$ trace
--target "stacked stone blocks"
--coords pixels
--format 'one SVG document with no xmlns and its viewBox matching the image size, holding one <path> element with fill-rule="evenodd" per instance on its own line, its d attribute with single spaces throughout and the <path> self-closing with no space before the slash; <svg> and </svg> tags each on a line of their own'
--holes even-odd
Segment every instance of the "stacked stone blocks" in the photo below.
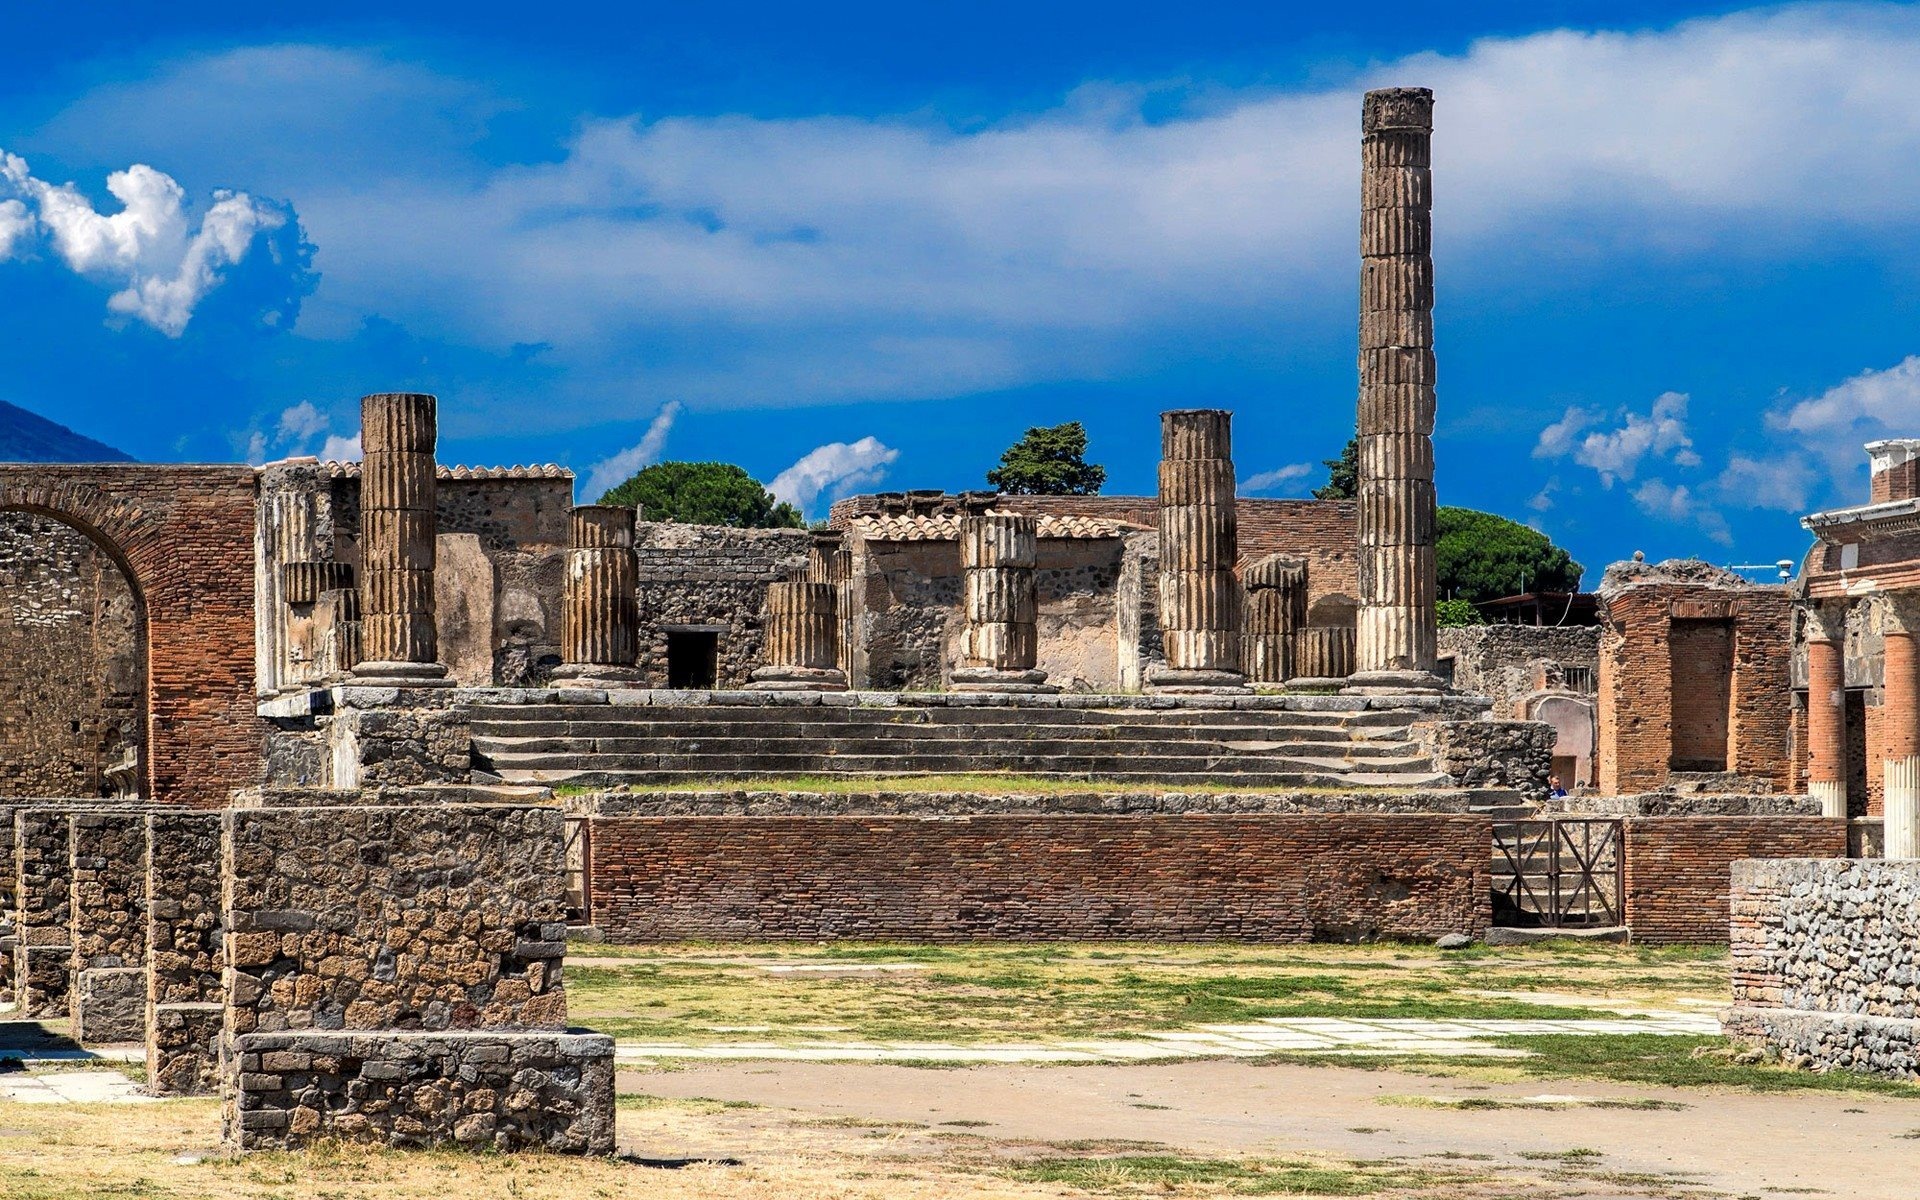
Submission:
<svg viewBox="0 0 1920 1200">
<path fill-rule="evenodd" d="M 223 948 L 220 875 L 222 815 L 218 812 L 152 811 L 145 816 L 146 849 L 145 858 L 147 907 L 146 944 L 147 1061 L 149 1090 L 158 1095 L 210 1094 L 218 1089 L 218 1046 L 224 1011 L 222 1003 Z"/>
</svg>

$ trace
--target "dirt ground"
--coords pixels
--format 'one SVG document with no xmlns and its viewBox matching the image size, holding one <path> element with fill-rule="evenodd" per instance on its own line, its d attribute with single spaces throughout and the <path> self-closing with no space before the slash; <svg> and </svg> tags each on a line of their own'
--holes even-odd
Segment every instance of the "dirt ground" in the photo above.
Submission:
<svg viewBox="0 0 1920 1200">
<path fill-rule="evenodd" d="M 665 1072 L 622 1072 L 621 1092 L 751 1103 L 684 1135 L 686 1142 L 626 1146 L 630 1153 L 668 1157 L 751 1157 L 758 1130 L 801 1114 L 898 1130 L 960 1128 L 986 1139 L 1055 1143 L 1159 1143 L 1189 1154 L 1225 1156 L 1313 1153 L 1363 1160 L 1433 1160 L 1537 1181 L 1520 1194 L 1598 1197 L 1821 1194 L 1860 1200 L 1912 1200 L 1920 1184 L 1920 1103 L 1905 1098 L 1640 1088 L 1588 1082 L 1479 1083 L 1399 1072 L 1222 1061 L 1160 1065 L 1041 1067 L 999 1065 L 945 1071 L 882 1065 L 786 1063 L 713 1064 Z M 1545 1094 L 1608 1100 L 1621 1107 L 1525 1104 Z M 1480 1107 L 1425 1107 L 1412 1097 L 1463 1099 Z"/>
</svg>

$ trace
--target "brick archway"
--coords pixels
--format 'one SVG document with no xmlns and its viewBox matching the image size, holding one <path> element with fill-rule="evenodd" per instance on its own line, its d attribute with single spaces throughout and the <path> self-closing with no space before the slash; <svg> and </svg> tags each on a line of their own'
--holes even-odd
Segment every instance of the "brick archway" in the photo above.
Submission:
<svg viewBox="0 0 1920 1200">
<path fill-rule="evenodd" d="M 123 570 L 145 615 L 147 640 L 146 687 L 146 752 L 141 791 L 154 800 L 213 808 L 227 803 L 233 789 L 258 782 L 261 744 L 254 692 L 254 471 L 247 466 L 0 464 L 0 510 L 26 511 L 60 521 L 87 535 Z"/>
</svg>

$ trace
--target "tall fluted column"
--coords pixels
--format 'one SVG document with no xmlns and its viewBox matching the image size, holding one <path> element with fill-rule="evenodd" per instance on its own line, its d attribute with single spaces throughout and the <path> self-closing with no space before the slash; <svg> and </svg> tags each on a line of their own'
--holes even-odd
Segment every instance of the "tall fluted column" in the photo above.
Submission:
<svg viewBox="0 0 1920 1200">
<path fill-rule="evenodd" d="M 636 509 L 615 505 L 576 506 L 571 510 L 569 548 L 566 555 L 563 606 L 562 665 L 553 674 L 560 686 L 593 687 L 629 684 L 637 680 L 638 623 L 637 568 L 634 547 Z"/>
<path fill-rule="evenodd" d="M 1302 559 L 1275 553 L 1249 566 L 1242 577 L 1246 593 L 1245 628 L 1243 643 L 1246 673 L 1255 682 L 1281 683 L 1295 676 L 1294 647 L 1296 631 L 1305 625 L 1307 593 L 1307 563 Z"/>
<path fill-rule="evenodd" d="M 1807 651 L 1808 687 L 1806 730 L 1809 793 L 1821 802 L 1823 815 L 1835 817 L 1847 816 L 1847 745 L 1844 664 L 1847 606 L 1844 602 L 1811 602 L 1804 607 Z"/>
<path fill-rule="evenodd" d="M 1356 689 L 1431 691 L 1441 687 L 1433 673 L 1437 643 L 1433 430 L 1436 405 L 1432 328 L 1431 187 L 1430 152 L 1433 97 L 1427 88 L 1394 88 L 1368 92 L 1363 101 L 1362 258 L 1358 425 L 1358 524 L 1360 607 L 1358 612 Z"/>
<path fill-rule="evenodd" d="M 1037 521 L 1036 517 L 978 510 L 963 514 L 959 526 L 964 595 L 964 621 L 960 649 L 960 663 L 950 674 L 954 690 L 1052 694 L 1059 689 L 1045 684 L 1046 672 L 1037 668 Z"/>
<path fill-rule="evenodd" d="M 1162 456 L 1159 468 L 1159 617 L 1166 662 L 1148 671 L 1147 684 L 1152 690 L 1174 692 L 1237 692 L 1246 690 L 1240 659 L 1241 589 L 1234 572 L 1237 556 L 1237 516 L 1230 438 L 1231 413 L 1221 410 L 1179 410 L 1162 413 Z"/>
<path fill-rule="evenodd" d="M 845 691 L 847 678 L 838 665 L 839 616 L 838 607 L 839 585 L 824 582 L 792 581 L 770 584 L 767 591 L 764 654 L 767 663 L 751 672 L 749 687 L 755 690 L 786 691 Z"/>
<path fill-rule="evenodd" d="M 1920 634 L 1920 593 L 1907 592 L 1888 594 L 1887 624 L 1884 633 L 1882 721 L 1887 724 L 1883 786 L 1884 856 L 1891 859 L 1920 859 L 1920 657 L 1916 657 L 1916 636 Z"/>
<path fill-rule="evenodd" d="M 434 582 L 436 555 L 436 398 L 415 392 L 366 395 L 362 401 L 362 469 L 360 486 L 362 647 L 365 659 L 355 667 L 356 681 L 394 686 L 446 686 L 447 667 L 438 661 Z"/>
</svg>

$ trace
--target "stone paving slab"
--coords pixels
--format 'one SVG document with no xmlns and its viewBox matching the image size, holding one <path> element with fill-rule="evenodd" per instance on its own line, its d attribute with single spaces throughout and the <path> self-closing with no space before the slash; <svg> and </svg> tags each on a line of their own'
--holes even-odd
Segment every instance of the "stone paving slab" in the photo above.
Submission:
<svg viewBox="0 0 1920 1200">
<path fill-rule="evenodd" d="M 38 1073 L 12 1072 L 0 1074 L 0 1102 L 39 1103 L 152 1103 L 156 1099 L 145 1094 L 140 1085 L 121 1072 L 112 1070 L 77 1070 Z"/>
<path fill-rule="evenodd" d="M 1703 1013 L 1669 1013 L 1640 1019 L 1490 1020 L 1271 1018 L 1248 1023 L 1201 1026 L 1193 1030 L 1160 1031 L 1137 1038 L 971 1045 L 944 1043 L 851 1041 L 739 1042 L 703 1045 L 625 1041 L 616 1043 L 616 1060 L 629 1064 L 664 1060 L 919 1061 L 995 1063 L 1046 1062 L 1117 1062 L 1167 1058 L 1254 1057 L 1279 1052 L 1361 1055 L 1433 1055 L 1524 1058 L 1528 1052 L 1489 1044 L 1494 1039 L 1507 1036 L 1647 1034 L 1665 1036 L 1712 1036 L 1721 1032 L 1717 1018 Z"/>
</svg>

